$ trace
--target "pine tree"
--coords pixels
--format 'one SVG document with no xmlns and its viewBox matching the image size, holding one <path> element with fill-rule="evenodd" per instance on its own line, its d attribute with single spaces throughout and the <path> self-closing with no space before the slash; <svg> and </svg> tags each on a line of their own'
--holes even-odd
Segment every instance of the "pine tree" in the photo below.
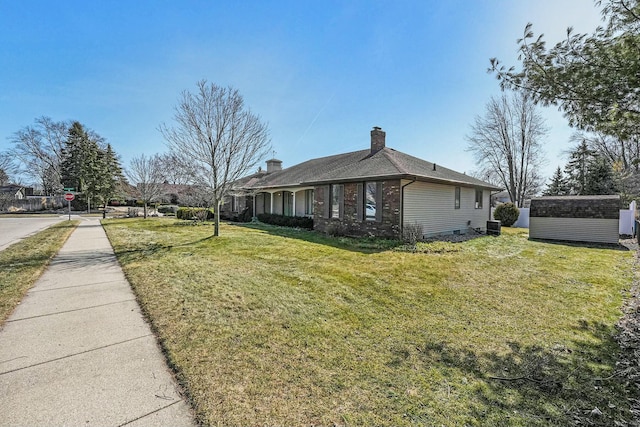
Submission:
<svg viewBox="0 0 640 427">
<path fill-rule="evenodd" d="M 595 159 L 596 153 L 595 151 L 590 149 L 585 139 L 580 144 L 571 151 L 569 161 L 565 167 L 565 172 L 567 176 L 567 183 L 570 194 L 577 195 L 581 195 L 585 194 L 587 185 L 589 164 Z"/>
<path fill-rule="evenodd" d="M 589 162 L 586 177 L 586 181 L 585 192 L 582 194 L 595 195 L 603 195 L 616 194 L 618 191 L 615 174 L 611 165 L 603 156 L 597 156 Z"/>
<path fill-rule="evenodd" d="M 122 168 L 117 155 L 113 150 L 111 144 L 107 144 L 106 149 L 100 152 L 100 162 L 101 186 L 98 195 L 105 207 L 110 198 L 114 196 L 119 190 L 124 179 Z"/>
<path fill-rule="evenodd" d="M 544 196 L 554 196 L 569 195 L 569 188 L 567 184 L 567 181 L 562 172 L 561 168 L 558 166 L 550 182 L 547 187 L 543 193 Z"/>
<path fill-rule="evenodd" d="M 98 144 L 98 137 L 90 136 L 89 134 L 79 122 L 74 122 L 71 126 L 65 146 L 64 151 L 64 156 L 62 164 L 62 181 L 65 188 L 72 188 L 81 193 L 79 200 L 87 203 L 90 209 L 91 200 L 95 198 L 102 188 L 103 170 L 100 166 L 101 161 L 100 148 Z"/>
</svg>

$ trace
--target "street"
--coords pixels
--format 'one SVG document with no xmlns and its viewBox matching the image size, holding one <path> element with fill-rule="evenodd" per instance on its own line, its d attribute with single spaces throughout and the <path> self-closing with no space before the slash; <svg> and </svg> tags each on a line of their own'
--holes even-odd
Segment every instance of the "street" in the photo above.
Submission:
<svg viewBox="0 0 640 427">
<path fill-rule="evenodd" d="M 12 244 L 22 239 L 46 228 L 54 224 L 67 219 L 68 217 L 64 215 L 63 216 L 47 217 L 42 217 L 32 216 L 20 218 L 13 217 L 7 218 L 0 216 L 0 250 L 3 250 Z"/>
</svg>

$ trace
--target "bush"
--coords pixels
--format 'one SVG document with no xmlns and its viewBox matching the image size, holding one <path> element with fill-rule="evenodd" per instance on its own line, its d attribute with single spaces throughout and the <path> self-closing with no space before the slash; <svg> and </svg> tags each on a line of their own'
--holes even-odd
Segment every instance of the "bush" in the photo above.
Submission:
<svg viewBox="0 0 640 427">
<path fill-rule="evenodd" d="M 157 209 L 158 212 L 164 214 L 176 214 L 178 208 L 177 206 L 167 205 L 162 205 L 164 206 L 159 206 Z"/>
<path fill-rule="evenodd" d="M 136 208 L 128 207 L 127 212 L 127 216 L 131 218 L 140 216 L 140 209 Z"/>
<path fill-rule="evenodd" d="M 497 206 L 494 212 L 494 218 L 500 221 L 503 226 L 508 227 L 512 226 L 517 220 L 519 216 L 519 209 L 512 203 L 505 203 Z"/>
<path fill-rule="evenodd" d="M 213 209 L 202 208 L 188 207 L 181 207 L 177 209 L 176 214 L 177 219 L 188 220 L 198 220 L 203 221 L 212 219 L 214 215 Z"/>
<path fill-rule="evenodd" d="M 293 216 L 293 217 L 275 214 L 268 214 L 260 214 L 257 216 L 259 221 L 269 224 L 281 226 L 298 228 L 309 229 L 313 229 L 313 218 L 303 217 Z"/>
<path fill-rule="evenodd" d="M 417 243 L 423 239 L 423 226 L 415 221 L 413 224 L 406 224 L 403 228 L 403 241 L 415 252 Z"/>
</svg>

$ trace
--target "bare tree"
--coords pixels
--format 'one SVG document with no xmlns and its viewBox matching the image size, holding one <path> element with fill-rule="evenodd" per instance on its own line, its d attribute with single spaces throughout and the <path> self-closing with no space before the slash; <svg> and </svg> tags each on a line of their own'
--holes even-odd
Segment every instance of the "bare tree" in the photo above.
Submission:
<svg viewBox="0 0 640 427">
<path fill-rule="evenodd" d="M 541 188 L 543 181 L 538 171 L 545 161 L 541 143 L 542 138 L 546 135 L 547 129 L 542 118 L 536 109 L 535 103 L 524 93 L 516 92 L 509 96 L 504 94 L 499 98 L 492 98 L 487 105 L 485 115 L 476 117 L 471 129 L 471 135 L 467 137 L 469 144 L 467 150 L 472 152 L 479 167 L 478 175 L 504 186 L 507 190 L 511 201 L 521 208 L 525 199 L 537 193 Z"/>
<path fill-rule="evenodd" d="M 159 155 L 165 179 L 169 184 L 183 186 L 193 183 L 194 170 L 187 159 L 181 158 L 175 151 L 171 151 Z"/>
<path fill-rule="evenodd" d="M 220 207 L 225 196 L 229 194 L 233 182 L 249 173 L 266 155 L 270 147 L 270 143 L 267 125 L 262 123 L 259 117 L 245 107 L 243 98 L 237 90 L 230 87 L 224 88 L 203 80 L 197 83 L 198 91 L 195 95 L 185 90 L 175 111 L 176 127 L 161 126 L 160 130 L 171 150 L 193 168 L 194 183 L 208 192 L 215 208 L 215 236 L 219 236 Z"/>
<path fill-rule="evenodd" d="M 11 181 L 13 177 L 12 175 L 17 171 L 16 166 L 13 160 L 13 157 L 8 153 L 0 153 L 0 185 L 7 185 Z"/>
<path fill-rule="evenodd" d="M 163 195 L 164 183 L 164 177 L 162 171 L 162 163 L 159 155 L 155 155 L 148 157 L 143 154 L 138 157 L 135 157 L 131 160 L 129 168 L 125 171 L 135 191 L 136 195 L 144 202 L 144 218 L 148 217 L 148 204 L 159 199 Z"/>
<path fill-rule="evenodd" d="M 55 122 L 50 118 L 45 116 L 36 119 L 34 126 L 27 126 L 13 134 L 11 140 L 14 145 L 11 153 L 18 159 L 22 166 L 22 172 L 26 175 L 35 178 L 42 186 L 46 194 L 53 194 L 62 191 L 61 178 L 61 165 L 63 157 L 63 151 L 69 128 L 70 122 Z"/>
</svg>

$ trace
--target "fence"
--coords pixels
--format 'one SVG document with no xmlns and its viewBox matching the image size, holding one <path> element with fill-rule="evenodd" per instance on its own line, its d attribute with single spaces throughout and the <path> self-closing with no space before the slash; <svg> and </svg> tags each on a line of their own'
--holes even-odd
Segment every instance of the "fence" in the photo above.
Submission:
<svg viewBox="0 0 640 427">
<path fill-rule="evenodd" d="M 622 235 L 635 236 L 635 220 L 636 202 L 632 201 L 627 210 L 620 210 L 619 229 L 619 234 Z"/>
<path fill-rule="evenodd" d="M 0 211 L 16 212 L 21 211 L 30 211 L 28 212 L 36 211 L 60 209 L 66 206 L 66 201 L 64 200 L 64 196 L 50 196 L 34 197 L 32 196 L 26 199 L 18 199 L 20 200 L 12 199 L 4 200 L 0 201 Z"/>
</svg>

